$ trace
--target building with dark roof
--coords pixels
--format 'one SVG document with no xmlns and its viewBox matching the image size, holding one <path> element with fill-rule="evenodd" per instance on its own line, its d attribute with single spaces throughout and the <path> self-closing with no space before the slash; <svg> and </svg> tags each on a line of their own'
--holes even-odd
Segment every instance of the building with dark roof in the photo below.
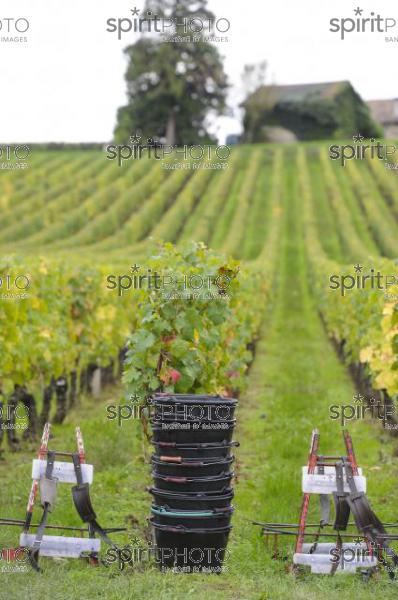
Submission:
<svg viewBox="0 0 398 600">
<path fill-rule="evenodd" d="M 301 140 L 342 138 L 351 138 L 355 134 L 359 133 L 365 137 L 372 137 L 380 135 L 380 129 L 371 116 L 369 109 L 349 81 L 285 85 L 269 85 L 261 87 L 248 97 L 242 105 L 245 109 L 244 126 L 244 142 L 257 142 L 270 141 L 270 132 L 275 128 L 291 134 L 294 138 Z"/>
<path fill-rule="evenodd" d="M 367 104 L 375 121 L 376 121 L 383 127 L 384 133 L 384 137 L 392 139 L 398 139 L 398 98 L 388 100 L 376 100 L 368 101 Z"/>
</svg>

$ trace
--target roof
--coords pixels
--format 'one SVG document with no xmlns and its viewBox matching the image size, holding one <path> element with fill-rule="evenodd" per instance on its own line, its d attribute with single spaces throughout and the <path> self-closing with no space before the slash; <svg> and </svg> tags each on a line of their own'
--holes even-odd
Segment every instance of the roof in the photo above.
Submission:
<svg viewBox="0 0 398 600">
<path fill-rule="evenodd" d="M 373 118 L 383 124 L 394 123 L 398 123 L 398 99 L 396 98 L 394 99 L 380 100 L 376 100 L 368 101 L 367 104 L 371 111 Z"/>
<path fill-rule="evenodd" d="M 248 97 L 243 104 L 261 101 L 267 97 L 268 102 L 271 96 L 274 103 L 281 101 L 301 101 L 310 98 L 333 98 L 345 87 L 351 85 L 349 81 L 337 81 L 333 82 L 314 83 L 302 84 L 280 85 L 272 85 L 262 86 Z"/>
</svg>

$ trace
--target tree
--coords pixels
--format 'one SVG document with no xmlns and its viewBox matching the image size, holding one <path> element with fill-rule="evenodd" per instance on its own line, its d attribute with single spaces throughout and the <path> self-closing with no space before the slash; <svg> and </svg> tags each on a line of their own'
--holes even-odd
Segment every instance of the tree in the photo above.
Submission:
<svg viewBox="0 0 398 600">
<path fill-rule="evenodd" d="M 206 7 L 207 0 L 147 0 L 144 11 L 146 15 L 150 12 L 158 18 L 175 19 L 176 25 L 173 37 L 181 36 L 182 41 L 165 41 L 161 34 L 145 30 L 138 41 L 125 49 L 129 62 L 126 74 L 128 97 L 128 104 L 118 110 L 115 138 L 117 142 L 126 142 L 132 133 L 138 132 L 144 140 L 149 138 L 161 140 L 170 145 L 178 145 L 202 143 L 211 143 L 215 141 L 208 132 L 208 116 L 224 112 L 228 84 L 218 49 L 206 40 L 206 32 L 195 33 L 195 38 L 199 41 L 193 41 L 193 31 L 184 31 L 183 19 L 202 19 L 206 24 L 215 17 Z M 185 41 L 188 35 L 191 40 Z"/>
</svg>

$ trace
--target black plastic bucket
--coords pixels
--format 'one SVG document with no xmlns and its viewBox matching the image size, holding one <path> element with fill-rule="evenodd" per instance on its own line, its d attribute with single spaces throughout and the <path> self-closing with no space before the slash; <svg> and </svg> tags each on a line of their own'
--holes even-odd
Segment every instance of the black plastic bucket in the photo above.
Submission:
<svg viewBox="0 0 398 600">
<path fill-rule="evenodd" d="M 155 392 L 151 398 L 166 398 L 175 399 L 179 401 L 182 399 L 204 399 L 223 398 L 227 398 L 216 394 L 188 394 L 184 393 L 164 392 Z"/>
<path fill-rule="evenodd" d="M 157 563 L 160 569 L 165 570 L 173 569 L 188 573 L 199 572 L 220 573 L 225 559 L 229 533 L 232 527 L 230 526 L 211 529 L 187 528 L 180 526 L 159 525 L 151 519 L 155 539 Z"/>
<path fill-rule="evenodd" d="M 194 510 L 211 510 L 215 508 L 223 508 L 229 506 L 234 496 L 233 489 L 227 488 L 224 493 L 215 492 L 185 493 L 177 493 L 150 487 L 149 491 L 153 497 L 156 505 L 167 507 L 171 509 Z"/>
<path fill-rule="evenodd" d="M 157 524 L 164 525 L 175 526 L 182 525 L 188 528 L 196 528 L 211 529 L 229 526 L 234 508 L 231 506 L 220 509 L 203 511 L 177 510 L 155 505 L 150 508 L 153 516 L 153 522 Z"/>
<path fill-rule="evenodd" d="M 154 442 L 172 442 L 177 444 L 200 443 L 226 443 L 231 442 L 236 421 L 235 420 L 221 422 L 219 421 L 195 422 L 163 421 L 162 423 L 158 423 L 151 420 L 153 436 Z"/>
<path fill-rule="evenodd" d="M 219 476 L 199 477 L 179 477 L 162 475 L 153 470 L 152 475 L 156 487 L 162 490 L 165 490 L 182 493 L 188 492 L 223 491 L 230 487 L 231 481 L 235 473 L 231 472 Z"/>
<path fill-rule="evenodd" d="M 208 458 L 225 458 L 229 456 L 232 448 L 239 446 L 239 442 L 234 441 L 230 442 L 212 443 L 201 443 L 195 444 L 191 443 L 185 444 L 177 444 L 174 442 L 156 442 L 152 440 L 157 456 L 175 456 L 185 458 L 187 457 L 203 459 Z"/>
<path fill-rule="evenodd" d="M 235 409 L 238 403 L 236 399 L 218 396 L 202 395 L 182 395 L 156 395 L 152 398 L 151 403 L 153 407 L 152 414 L 153 422 L 174 421 L 202 422 L 207 421 L 222 422 L 234 420 Z"/>
<path fill-rule="evenodd" d="M 216 476 L 228 472 L 234 460 L 234 456 L 219 459 L 209 458 L 200 460 L 196 459 L 176 457 L 159 456 L 153 455 L 151 460 L 153 467 L 158 474 L 181 477 L 199 477 Z"/>
</svg>

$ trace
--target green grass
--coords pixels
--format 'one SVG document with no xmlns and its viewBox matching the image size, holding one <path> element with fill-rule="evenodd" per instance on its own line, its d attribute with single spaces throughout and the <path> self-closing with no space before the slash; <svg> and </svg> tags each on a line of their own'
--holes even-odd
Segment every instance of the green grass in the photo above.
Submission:
<svg viewBox="0 0 398 600">
<path fill-rule="evenodd" d="M 333 207 L 328 197 L 325 185 L 325 171 L 324 167 L 319 161 L 319 155 L 318 148 L 307 148 L 307 158 L 313 193 L 316 200 L 314 204 L 317 228 L 318 231 L 322 232 L 321 241 L 326 253 L 337 261 L 341 261 L 342 257 L 342 252 L 338 228 L 336 228 L 336 221 L 333 214 Z"/>
</svg>

